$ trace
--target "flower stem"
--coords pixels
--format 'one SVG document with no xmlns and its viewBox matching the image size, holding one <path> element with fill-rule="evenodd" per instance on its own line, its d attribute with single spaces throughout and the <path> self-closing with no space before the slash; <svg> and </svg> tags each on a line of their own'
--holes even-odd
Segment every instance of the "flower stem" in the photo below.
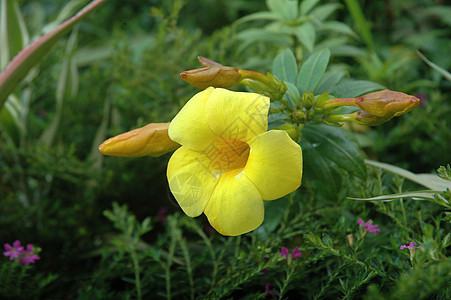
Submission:
<svg viewBox="0 0 451 300">
<path fill-rule="evenodd" d="M 135 276 L 135 284 L 137 292 L 137 299 L 140 300 L 142 299 L 141 290 L 140 276 L 140 272 L 139 261 L 134 247 L 131 247 L 130 250 L 130 254 L 132 258 L 134 268 Z"/>
</svg>

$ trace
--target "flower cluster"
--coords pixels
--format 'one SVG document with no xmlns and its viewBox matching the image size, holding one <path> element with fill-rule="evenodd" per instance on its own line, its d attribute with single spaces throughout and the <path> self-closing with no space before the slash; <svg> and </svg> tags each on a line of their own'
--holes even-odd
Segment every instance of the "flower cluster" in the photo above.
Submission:
<svg viewBox="0 0 451 300">
<path fill-rule="evenodd" d="M 288 248 L 284 247 L 281 248 L 281 253 L 280 251 L 279 256 L 284 257 L 288 259 L 290 256 L 294 259 L 300 258 L 302 255 L 303 254 L 299 251 L 299 247 L 297 245 L 290 255 Z"/>
<path fill-rule="evenodd" d="M 20 241 L 16 240 L 13 244 L 12 247 L 9 243 L 4 244 L 4 247 L 6 251 L 4 252 L 4 256 L 6 256 L 10 258 L 10 260 L 14 260 L 14 259 L 18 258 L 18 263 L 24 264 L 27 265 L 31 263 L 34 263 L 41 258 L 37 255 L 36 255 L 33 247 L 31 244 L 27 244 L 26 249 L 22 246 Z"/>
<path fill-rule="evenodd" d="M 362 218 L 359 218 L 358 223 L 359 223 L 361 227 L 363 227 L 365 231 L 377 234 L 379 234 L 381 230 L 376 228 L 380 225 L 376 224 L 374 225 L 370 224 L 370 221 L 368 221 L 365 223 Z"/>
</svg>

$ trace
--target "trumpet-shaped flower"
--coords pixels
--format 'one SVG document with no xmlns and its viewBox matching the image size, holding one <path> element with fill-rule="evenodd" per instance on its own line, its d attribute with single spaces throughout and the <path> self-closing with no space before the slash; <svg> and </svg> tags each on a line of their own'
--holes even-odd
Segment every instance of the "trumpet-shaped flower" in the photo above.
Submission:
<svg viewBox="0 0 451 300">
<path fill-rule="evenodd" d="M 205 213 L 211 225 L 222 235 L 238 235 L 254 230 L 262 223 L 264 216 L 263 200 L 275 200 L 295 190 L 300 186 L 302 175 L 302 152 L 300 146 L 292 140 L 285 131 L 279 130 L 267 131 L 268 123 L 269 98 L 253 93 L 234 92 L 219 88 L 215 89 L 210 87 L 191 98 L 169 125 L 169 138 L 183 146 L 175 151 L 168 164 L 167 174 L 170 189 L 184 212 L 192 218 Z"/>
</svg>

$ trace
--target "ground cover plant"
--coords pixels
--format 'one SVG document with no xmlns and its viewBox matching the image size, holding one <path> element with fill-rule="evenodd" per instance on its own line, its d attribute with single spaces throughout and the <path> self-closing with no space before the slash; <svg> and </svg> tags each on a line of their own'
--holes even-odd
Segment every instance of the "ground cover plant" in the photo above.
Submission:
<svg viewBox="0 0 451 300">
<path fill-rule="evenodd" d="M 0 299 L 360 299 L 449 299 L 451 295 L 450 227 L 451 187 L 451 82 L 449 49 L 451 41 L 451 8 L 440 1 L 379 2 L 318 0 L 216 1 L 150 1 L 82 0 L 60 1 L 0 0 L 0 233 L 3 255 L 0 264 Z"/>
</svg>

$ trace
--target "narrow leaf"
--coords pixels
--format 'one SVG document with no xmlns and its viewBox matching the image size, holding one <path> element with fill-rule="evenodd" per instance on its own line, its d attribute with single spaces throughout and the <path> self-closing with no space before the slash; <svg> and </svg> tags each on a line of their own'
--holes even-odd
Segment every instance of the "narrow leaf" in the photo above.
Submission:
<svg viewBox="0 0 451 300">
<path fill-rule="evenodd" d="M 371 31 L 359 4 L 357 0 L 345 0 L 346 5 L 353 19 L 356 24 L 356 26 L 359 30 L 366 45 L 371 51 L 374 51 L 374 46 L 373 35 L 372 37 Z"/>
<path fill-rule="evenodd" d="M 14 58 L 0 75 L 0 107 L 2 107 L 7 97 L 23 79 L 27 75 L 28 71 L 38 63 L 44 55 L 48 53 L 53 45 L 62 37 L 71 30 L 73 26 L 91 12 L 108 0 L 94 0 L 83 9 L 76 15 L 59 26 L 53 31 L 43 36 L 25 48 Z"/>
<path fill-rule="evenodd" d="M 365 160 L 366 164 L 377 167 L 394 174 L 401 176 L 418 184 L 428 188 L 432 190 L 439 190 L 443 191 L 447 188 L 451 188 L 451 182 L 442 179 L 436 175 L 430 174 L 416 174 L 404 169 L 390 164 L 369 160 Z"/>
<path fill-rule="evenodd" d="M 314 91 L 321 79 L 327 67 L 328 61 L 329 63 L 330 53 L 329 49 L 323 49 L 312 54 L 305 62 L 302 66 L 297 79 L 297 86 L 301 92 L 307 92 Z"/>
<path fill-rule="evenodd" d="M 422 53 L 417 50 L 416 52 L 419 57 L 427 64 L 432 68 L 437 71 L 444 77 L 448 80 L 451 81 L 451 73 L 447 71 L 441 67 L 435 64 L 426 58 Z"/>
</svg>

